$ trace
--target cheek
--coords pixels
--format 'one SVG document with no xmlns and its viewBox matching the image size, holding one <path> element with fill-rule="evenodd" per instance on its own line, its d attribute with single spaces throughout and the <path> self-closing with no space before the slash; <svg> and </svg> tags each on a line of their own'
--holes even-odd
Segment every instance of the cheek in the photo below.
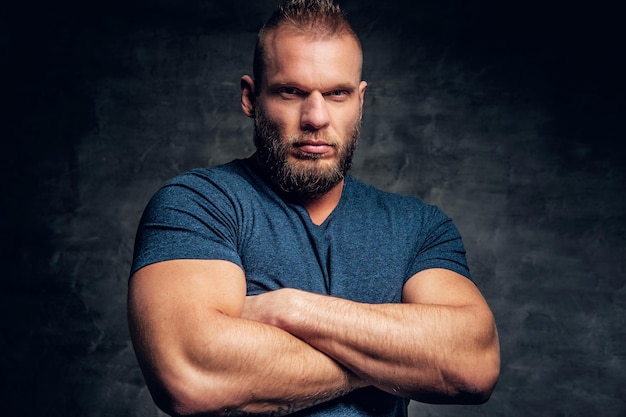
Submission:
<svg viewBox="0 0 626 417">
<path fill-rule="evenodd" d="M 360 112 L 358 107 L 356 107 L 341 113 L 339 118 L 337 118 L 338 122 L 340 119 L 340 124 L 342 131 L 342 135 L 350 134 L 354 128 L 355 124 L 359 123 L 360 119 Z"/>
<path fill-rule="evenodd" d="M 280 128 L 281 133 L 293 133 L 298 131 L 300 123 L 299 122 L 299 118 L 297 110 L 292 107 L 294 106 L 268 106 L 267 105 L 264 109 L 265 116 Z"/>
</svg>

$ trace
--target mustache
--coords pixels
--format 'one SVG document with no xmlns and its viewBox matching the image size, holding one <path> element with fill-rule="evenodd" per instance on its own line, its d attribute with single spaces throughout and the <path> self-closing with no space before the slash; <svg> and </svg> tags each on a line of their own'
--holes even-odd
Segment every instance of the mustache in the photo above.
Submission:
<svg viewBox="0 0 626 417">
<path fill-rule="evenodd" d="M 337 136 L 329 136 L 327 132 L 323 130 L 304 130 L 298 133 L 288 136 L 280 136 L 281 127 L 277 122 L 267 117 L 262 107 L 259 104 L 255 109 L 255 139 L 262 138 L 269 138 L 276 142 L 280 141 L 283 148 L 296 145 L 303 142 L 310 142 L 310 141 L 322 143 L 336 147 L 340 147 L 343 142 Z M 357 132 L 360 132 L 360 124 L 357 123 Z"/>
<path fill-rule="evenodd" d="M 286 141 L 288 145 L 295 146 L 308 143 L 323 144 L 335 147 L 341 146 L 341 142 L 338 138 L 329 136 L 322 132 L 318 131 L 314 132 L 305 132 L 287 137 Z"/>
</svg>

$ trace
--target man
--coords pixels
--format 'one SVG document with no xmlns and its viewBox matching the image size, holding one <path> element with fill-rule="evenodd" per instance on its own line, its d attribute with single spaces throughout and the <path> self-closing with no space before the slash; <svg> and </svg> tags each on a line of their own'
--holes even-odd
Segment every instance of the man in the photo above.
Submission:
<svg viewBox="0 0 626 417">
<path fill-rule="evenodd" d="M 366 83 L 361 80 L 362 54 L 360 44 L 340 9 L 329 0 L 288 0 L 260 31 L 255 56 L 254 77 L 242 77 L 242 110 L 255 121 L 255 155 L 217 168 L 193 170 L 170 181 L 153 197 L 142 218 L 138 232 L 129 290 L 129 323 L 134 346 L 148 386 L 157 405 L 170 414 L 181 415 L 406 416 L 409 399 L 443 403 L 481 403 L 488 399 L 499 375 L 499 347 L 492 313 L 470 278 L 460 236 L 450 220 L 437 209 L 413 197 L 394 195 L 372 188 L 347 175 L 359 132 Z"/>
</svg>

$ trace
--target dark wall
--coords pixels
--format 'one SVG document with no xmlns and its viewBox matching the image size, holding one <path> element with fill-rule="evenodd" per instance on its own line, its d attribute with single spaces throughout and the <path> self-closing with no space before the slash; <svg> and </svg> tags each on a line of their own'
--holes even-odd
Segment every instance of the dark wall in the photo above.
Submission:
<svg viewBox="0 0 626 417">
<path fill-rule="evenodd" d="M 599 1 L 583 7 L 553 2 L 440 1 L 384 2 L 347 0 L 343 2 L 362 38 L 365 54 L 364 78 L 368 81 L 362 138 L 353 170 L 355 176 L 388 190 L 416 195 L 444 209 L 457 223 L 468 249 L 471 270 L 497 317 L 502 347 L 502 377 L 491 401 L 480 407 L 412 405 L 413 415 L 462 416 L 622 416 L 626 414 L 626 284 L 626 211 L 624 153 L 624 69 L 617 10 Z M 249 72 L 255 33 L 276 2 L 272 1 L 102 1 L 14 2 L 2 12 L 3 144 L 2 166 L 7 177 L 2 193 L 3 284 L 0 293 L 0 362 L 2 414 L 29 416 L 157 416 L 129 344 L 125 312 L 126 285 L 136 224 L 146 201 L 163 181 L 188 168 L 218 164 L 252 153 L 251 122 L 239 111 L 239 76 Z"/>
</svg>

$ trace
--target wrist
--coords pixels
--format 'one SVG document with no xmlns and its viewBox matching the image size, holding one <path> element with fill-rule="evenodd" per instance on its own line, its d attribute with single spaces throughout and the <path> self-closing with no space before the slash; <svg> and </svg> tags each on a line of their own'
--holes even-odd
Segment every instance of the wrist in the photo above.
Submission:
<svg viewBox="0 0 626 417">
<path fill-rule="evenodd" d="M 347 387 L 349 391 L 352 391 L 372 385 L 366 382 L 366 381 L 349 370 L 345 368 L 346 381 Z"/>
<path fill-rule="evenodd" d="M 312 315 L 314 311 L 311 305 L 316 302 L 312 299 L 320 295 L 297 289 L 287 288 L 282 290 L 283 301 L 281 304 L 281 310 L 277 312 L 277 322 L 276 326 L 302 339 L 310 336 L 313 330 L 312 323 L 315 319 Z"/>
</svg>

